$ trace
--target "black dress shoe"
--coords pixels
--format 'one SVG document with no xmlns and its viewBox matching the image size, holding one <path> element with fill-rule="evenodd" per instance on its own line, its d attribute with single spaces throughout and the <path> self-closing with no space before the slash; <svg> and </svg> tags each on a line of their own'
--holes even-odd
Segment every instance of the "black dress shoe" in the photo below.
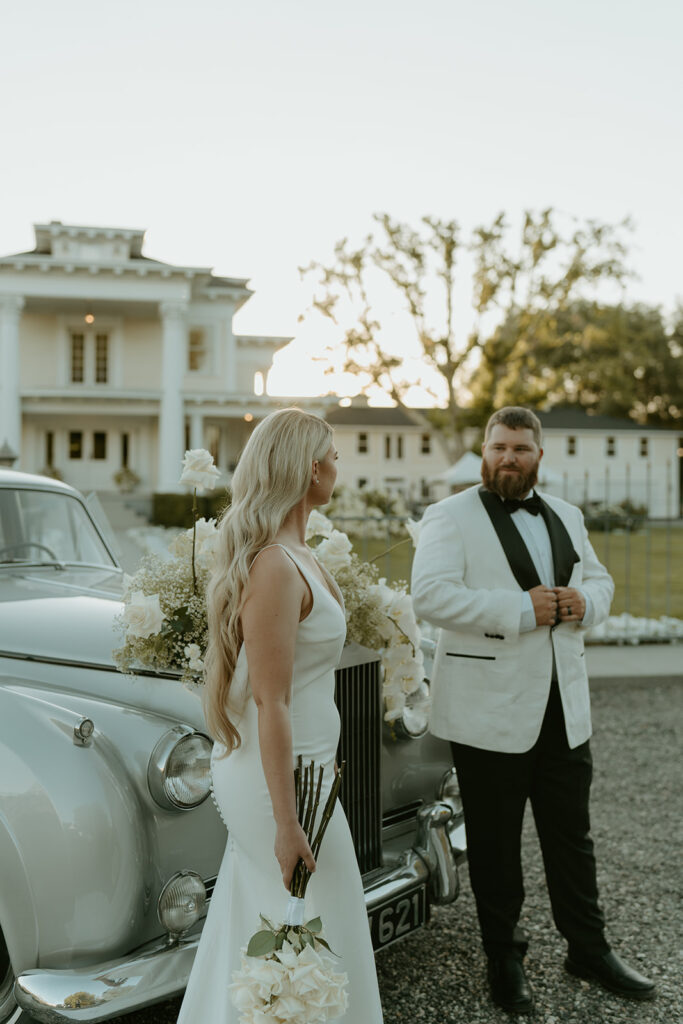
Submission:
<svg viewBox="0 0 683 1024">
<path fill-rule="evenodd" d="M 653 999 L 655 994 L 655 984 L 623 962 L 612 950 L 611 951 L 600 956 L 588 957 L 579 957 L 570 953 L 565 962 L 566 969 L 572 974 L 581 978 L 598 981 L 605 988 L 620 995 L 639 1000 Z"/>
<path fill-rule="evenodd" d="M 488 960 L 488 977 L 491 996 L 494 1003 L 509 1013 L 527 1014 L 531 1012 L 534 1004 L 532 991 L 525 974 L 522 961 L 512 955 Z"/>
</svg>

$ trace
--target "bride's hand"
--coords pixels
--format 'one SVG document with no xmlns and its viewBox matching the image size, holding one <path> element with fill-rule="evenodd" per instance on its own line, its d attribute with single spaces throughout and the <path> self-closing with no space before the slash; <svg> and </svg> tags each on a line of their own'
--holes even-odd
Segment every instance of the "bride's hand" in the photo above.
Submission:
<svg viewBox="0 0 683 1024">
<path fill-rule="evenodd" d="M 315 871 L 316 864 L 308 841 L 301 825 L 297 821 L 290 824 L 277 826 L 275 845 L 275 855 L 279 863 L 285 888 L 289 890 L 293 873 L 297 862 L 302 859 L 311 872 Z"/>
</svg>

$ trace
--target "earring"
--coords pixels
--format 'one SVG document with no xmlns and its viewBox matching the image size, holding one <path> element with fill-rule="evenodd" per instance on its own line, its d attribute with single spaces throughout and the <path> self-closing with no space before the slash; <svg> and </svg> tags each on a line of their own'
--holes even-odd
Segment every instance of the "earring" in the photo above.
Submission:
<svg viewBox="0 0 683 1024">
<path fill-rule="evenodd" d="M 316 485 L 319 484 L 319 478 L 317 476 L 314 478 L 314 482 Z"/>
</svg>

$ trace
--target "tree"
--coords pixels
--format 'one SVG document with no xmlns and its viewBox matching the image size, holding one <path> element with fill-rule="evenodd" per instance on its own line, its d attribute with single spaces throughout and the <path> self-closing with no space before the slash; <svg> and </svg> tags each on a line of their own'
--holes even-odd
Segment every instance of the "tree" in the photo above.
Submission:
<svg viewBox="0 0 683 1024">
<path fill-rule="evenodd" d="M 570 308 L 583 293 L 607 280 L 622 281 L 625 277 L 623 236 L 627 223 L 613 226 L 587 221 L 564 232 L 552 209 L 536 214 L 527 211 L 513 252 L 504 215 L 500 214 L 489 228 L 478 227 L 468 247 L 473 257 L 474 326 L 463 333 L 456 330 L 456 262 L 462 245 L 458 223 L 425 216 L 418 230 L 382 214 L 374 216 L 375 228 L 356 249 L 345 238 L 336 244 L 331 265 L 315 261 L 301 271 L 303 276 L 314 280 L 316 291 L 310 308 L 341 326 L 345 370 L 363 377 L 366 388 L 374 383 L 405 409 L 405 392 L 416 382 L 406 377 L 403 360 L 398 357 L 378 312 L 387 285 L 411 321 L 423 362 L 446 393 L 445 405 L 433 413 L 434 423 L 442 429 L 442 439 L 451 459 L 461 454 L 463 429 L 472 423 L 480 423 L 505 387 L 511 367 L 534 362 L 536 350 L 555 337 L 557 313 Z M 534 402 L 535 391 L 531 389 L 527 401 Z"/>
<path fill-rule="evenodd" d="M 594 412 L 633 418 L 640 422 L 671 424 L 680 418 L 683 405 L 683 374 L 681 368 L 681 342 L 676 340 L 676 327 L 668 332 L 660 309 L 638 304 L 630 307 L 582 301 L 556 312 L 554 329 L 537 343 L 532 359 L 509 361 L 496 381 L 496 401 L 500 404 L 539 404 L 547 406 L 571 403 Z M 492 375 L 488 367 L 488 350 L 485 346 L 477 384 L 480 408 L 491 401 L 487 381 Z M 500 332 L 514 338 L 519 332 L 513 316 Z M 683 329 L 683 316 L 679 315 L 679 324 Z"/>
</svg>

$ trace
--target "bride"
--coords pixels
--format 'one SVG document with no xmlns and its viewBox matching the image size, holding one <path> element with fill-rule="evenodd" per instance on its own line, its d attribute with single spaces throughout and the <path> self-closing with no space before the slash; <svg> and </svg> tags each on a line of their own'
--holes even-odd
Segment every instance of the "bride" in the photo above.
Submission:
<svg viewBox="0 0 683 1024">
<path fill-rule="evenodd" d="M 229 832 L 226 849 L 177 1024 L 238 1024 L 240 1014 L 231 1003 L 228 987 L 239 967 L 241 950 L 259 926 L 260 914 L 275 922 L 283 921 L 293 871 L 300 858 L 314 872 L 306 892 L 306 917 L 321 916 L 327 941 L 340 959 L 338 969 L 347 972 L 349 1002 L 344 1024 L 380 1024 L 383 1020 L 362 885 L 350 832 L 341 806 L 337 803 L 316 863 L 296 813 L 293 769 L 298 757 L 325 766 L 321 807 L 333 783 L 340 721 L 334 700 L 334 673 L 346 636 L 342 594 L 304 541 L 310 510 L 329 502 L 335 482 L 337 453 L 328 423 L 296 408 L 271 413 L 254 429 L 232 479 L 232 503 L 221 521 L 218 560 L 208 592 L 209 644 L 206 659 L 206 713 L 208 728 L 216 742 L 212 758 L 213 797 Z"/>
</svg>

